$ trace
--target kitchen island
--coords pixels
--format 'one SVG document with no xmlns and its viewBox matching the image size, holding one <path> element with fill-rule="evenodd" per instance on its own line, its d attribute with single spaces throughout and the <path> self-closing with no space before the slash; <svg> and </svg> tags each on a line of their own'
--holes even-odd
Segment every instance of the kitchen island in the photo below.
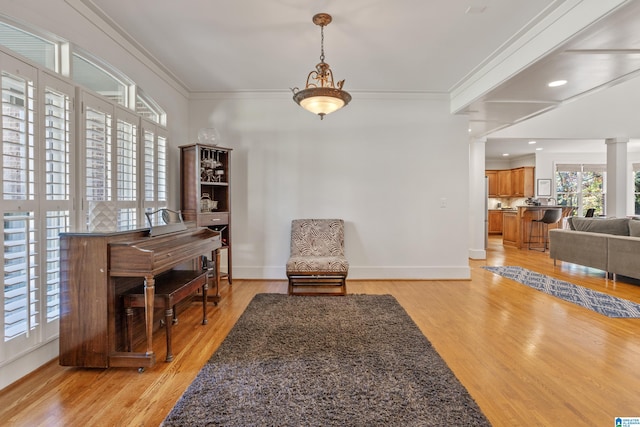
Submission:
<svg viewBox="0 0 640 427">
<path fill-rule="evenodd" d="M 551 209 L 562 209 L 562 219 L 571 215 L 575 208 L 569 206 L 548 206 L 520 205 L 514 210 L 505 211 L 503 215 L 503 245 L 508 246 L 512 246 L 520 249 L 528 246 L 530 238 L 530 231 L 531 221 L 540 219 L 544 215 L 544 211 Z M 555 224 L 549 224 L 549 229 L 559 228 L 563 227 L 563 219 Z M 534 229 L 534 237 L 537 232 Z"/>
</svg>

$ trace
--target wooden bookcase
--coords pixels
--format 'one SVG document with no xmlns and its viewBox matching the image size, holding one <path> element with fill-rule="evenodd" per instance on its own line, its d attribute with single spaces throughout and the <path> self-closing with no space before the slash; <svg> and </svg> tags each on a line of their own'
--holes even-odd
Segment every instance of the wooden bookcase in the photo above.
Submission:
<svg viewBox="0 0 640 427">
<path fill-rule="evenodd" d="M 226 270 L 221 266 L 221 277 L 226 277 L 229 283 L 232 284 L 232 257 L 230 179 L 230 154 L 233 149 L 198 143 L 189 145 L 180 146 L 181 206 L 181 211 L 185 221 L 195 221 L 197 226 L 206 227 L 221 232 L 222 246 L 221 250 L 226 252 Z"/>
</svg>

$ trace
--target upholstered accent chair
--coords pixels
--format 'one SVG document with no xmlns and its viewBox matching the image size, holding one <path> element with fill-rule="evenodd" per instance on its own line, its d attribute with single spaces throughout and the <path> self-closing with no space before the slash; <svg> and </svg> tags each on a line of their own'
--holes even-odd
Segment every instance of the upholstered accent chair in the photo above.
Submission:
<svg viewBox="0 0 640 427">
<path fill-rule="evenodd" d="M 340 219 L 293 219 L 291 226 L 291 236 L 290 257 L 286 265 L 286 271 L 288 279 L 288 294 L 293 295 L 346 295 L 346 281 L 349 265 L 344 253 L 344 221 Z"/>
</svg>

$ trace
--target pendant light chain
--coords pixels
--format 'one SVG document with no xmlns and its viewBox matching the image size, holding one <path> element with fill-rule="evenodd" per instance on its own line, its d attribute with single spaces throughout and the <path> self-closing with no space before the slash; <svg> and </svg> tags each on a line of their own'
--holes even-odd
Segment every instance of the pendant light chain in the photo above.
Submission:
<svg viewBox="0 0 640 427">
<path fill-rule="evenodd" d="M 324 49 L 324 25 L 321 25 L 321 50 L 320 61 L 323 62 L 324 62 L 325 58 Z"/>
</svg>

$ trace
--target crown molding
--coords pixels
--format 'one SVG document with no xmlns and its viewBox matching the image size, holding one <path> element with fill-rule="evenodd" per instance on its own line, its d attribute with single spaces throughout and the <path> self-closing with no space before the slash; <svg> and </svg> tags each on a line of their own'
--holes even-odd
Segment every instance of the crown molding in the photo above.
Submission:
<svg viewBox="0 0 640 427">
<path fill-rule="evenodd" d="M 145 48 L 115 22 L 101 9 L 90 0 L 65 0 L 66 3 L 112 40 L 119 46 L 141 62 L 155 74 L 172 87 L 186 97 L 190 96 L 186 84 L 167 68 Z"/>
</svg>

